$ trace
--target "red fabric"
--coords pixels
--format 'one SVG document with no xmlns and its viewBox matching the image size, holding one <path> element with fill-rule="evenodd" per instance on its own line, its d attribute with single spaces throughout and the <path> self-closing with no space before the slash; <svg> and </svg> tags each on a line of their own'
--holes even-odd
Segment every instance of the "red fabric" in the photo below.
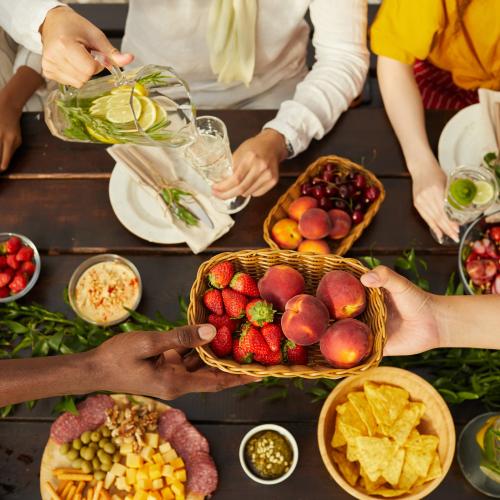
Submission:
<svg viewBox="0 0 500 500">
<path fill-rule="evenodd" d="M 479 102 L 477 90 L 468 90 L 460 88 L 453 82 L 451 74 L 447 71 L 438 68 L 427 61 L 417 61 L 414 65 L 414 72 L 417 84 L 421 94 L 425 109 L 458 110 Z"/>
</svg>

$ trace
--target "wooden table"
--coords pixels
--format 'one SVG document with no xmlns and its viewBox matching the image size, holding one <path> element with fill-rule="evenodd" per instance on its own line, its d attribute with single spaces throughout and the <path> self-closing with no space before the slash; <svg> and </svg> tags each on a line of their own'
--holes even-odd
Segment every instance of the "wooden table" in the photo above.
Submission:
<svg viewBox="0 0 500 500">
<path fill-rule="evenodd" d="M 432 239 L 426 226 L 412 207 L 410 182 L 397 141 L 382 109 L 358 108 L 343 116 L 333 131 L 320 142 L 315 141 L 306 153 L 283 164 L 278 186 L 265 196 L 253 200 L 243 212 L 235 216 L 236 224 L 231 232 L 212 245 L 203 255 L 193 256 L 185 245 L 160 246 L 147 243 L 129 233 L 115 218 L 108 199 L 108 183 L 113 164 L 103 146 L 65 143 L 50 136 L 38 114 L 23 117 L 24 144 L 17 153 L 7 174 L 0 178 L 1 230 L 26 234 L 38 244 L 42 257 L 42 272 L 39 282 L 28 298 L 55 310 L 70 312 L 62 299 L 62 292 L 76 266 L 89 255 L 108 251 L 128 256 L 139 267 L 145 289 L 140 311 L 150 315 L 159 310 L 172 320 L 178 316 L 177 299 L 179 295 L 187 296 L 198 266 L 211 255 L 223 251 L 265 247 L 262 237 L 262 223 L 267 212 L 303 169 L 318 156 L 332 153 L 347 157 L 370 168 L 382 179 L 387 191 L 387 197 L 378 215 L 349 253 L 353 256 L 373 254 L 389 265 L 406 248 L 414 247 L 429 263 L 428 277 L 433 291 L 443 294 L 450 273 L 456 269 L 456 252 L 439 246 Z M 279 499 L 302 500 L 336 498 L 349 498 L 332 480 L 321 462 L 316 439 L 316 424 L 322 403 L 312 403 L 310 395 L 291 387 L 289 398 L 277 403 L 264 400 L 270 394 L 263 389 L 250 397 L 241 398 L 236 389 L 209 395 L 193 394 L 178 399 L 173 404 L 186 411 L 188 416 L 209 439 L 220 474 L 220 485 L 215 499 Z M 41 454 L 49 434 L 53 401 L 45 399 L 32 412 L 21 406 L 15 414 L 0 422 L 0 498 L 8 500 L 30 500 L 39 498 L 38 474 Z M 238 463 L 237 450 L 243 434 L 253 426 L 264 422 L 281 422 L 296 436 L 300 450 L 300 460 L 297 470 L 289 480 L 278 486 L 263 487 L 246 478 Z M 227 124 L 234 147 L 257 131 L 274 113 L 270 111 L 215 111 Z M 446 479 L 431 497 L 462 499 L 476 498 L 479 494 L 468 485 L 455 462 Z M 432 146 L 436 147 L 440 132 L 451 115 L 446 112 L 429 113 L 427 120 Z M 452 408 L 458 431 L 471 418 L 484 410 L 478 403 Z"/>
</svg>

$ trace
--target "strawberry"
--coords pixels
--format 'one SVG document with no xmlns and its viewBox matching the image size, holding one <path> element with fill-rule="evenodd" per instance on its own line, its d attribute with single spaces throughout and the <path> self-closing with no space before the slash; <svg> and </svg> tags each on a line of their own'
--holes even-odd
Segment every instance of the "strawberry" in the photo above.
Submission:
<svg viewBox="0 0 500 500">
<path fill-rule="evenodd" d="M 274 352 L 270 350 L 266 353 L 262 355 L 261 355 L 258 360 L 256 355 L 255 360 L 260 362 L 261 364 L 266 365 L 277 365 L 282 363 L 283 362 L 281 350 Z"/>
<path fill-rule="evenodd" d="M 232 335 L 230 330 L 227 326 L 223 326 L 218 329 L 214 339 L 210 342 L 210 346 L 215 355 L 220 358 L 228 356 L 232 351 Z"/>
<path fill-rule="evenodd" d="M 224 314 L 224 308 L 221 293 L 218 289 L 208 289 L 203 296 L 203 302 L 206 308 L 212 312 L 216 314 L 220 315 Z"/>
<path fill-rule="evenodd" d="M 240 321 L 232 319 L 226 314 L 220 315 L 214 314 L 210 314 L 208 318 L 208 322 L 215 326 L 217 330 L 223 326 L 229 328 L 230 332 L 233 333 L 238 329 Z"/>
<path fill-rule="evenodd" d="M 283 346 L 284 358 L 287 363 L 291 365 L 307 365 L 308 356 L 308 352 L 306 347 L 296 344 L 288 339 Z"/>
<path fill-rule="evenodd" d="M 245 296 L 236 291 L 228 288 L 222 290 L 222 298 L 227 314 L 232 318 L 242 318 L 245 314 L 245 308 L 247 304 L 248 300 Z"/>
<path fill-rule="evenodd" d="M 233 340 L 232 351 L 233 359 L 237 362 L 241 364 L 247 364 L 252 362 L 253 357 L 252 353 L 247 352 L 241 345 L 241 338 L 236 338 Z"/>
<path fill-rule="evenodd" d="M 224 262 L 217 264 L 212 268 L 211 268 L 208 274 L 208 280 L 211 286 L 218 289 L 226 288 L 229 284 L 234 274 L 234 265 L 230 262 Z"/>
<path fill-rule="evenodd" d="M 21 248 L 22 244 L 21 240 L 17 237 L 13 236 L 3 244 L 2 245 L 2 253 L 12 254 L 16 254 L 19 249 Z"/>
<path fill-rule="evenodd" d="M 250 324 L 247 324 L 243 326 L 241 338 L 241 347 L 246 352 L 252 353 L 255 361 L 262 362 L 261 360 L 266 360 L 272 352 L 258 328 Z"/>
<path fill-rule="evenodd" d="M 16 260 L 18 261 L 25 262 L 32 261 L 34 253 L 33 249 L 29 247 L 25 246 L 21 247 L 23 248 L 20 248 L 16 255 Z"/>
<path fill-rule="evenodd" d="M 28 281 L 26 275 L 23 273 L 18 272 L 10 283 L 9 286 L 10 289 L 13 294 L 16 294 L 22 291 L 26 286 Z"/>
<path fill-rule="evenodd" d="M 1 272 L 0 273 L 0 288 L 2 288 L 8 285 L 11 281 L 14 275 L 14 273 L 12 269 L 8 267 Z"/>
<path fill-rule="evenodd" d="M 268 324 L 273 322 L 274 316 L 274 312 L 272 304 L 262 299 L 254 299 L 248 303 L 245 310 L 247 319 L 251 323 L 255 326 L 261 327 Z"/>
<path fill-rule="evenodd" d="M 8 287 L 5 286 L 5 287 L 0 288 L 0 299 L 2 299 L 8 297 L 10 294 Z"/>
<path fill-rule="evenodd" d="M 7 260 L 5 256 L 1 255 L 0 256 L 0 270 L 6 267 L 7 267 Z"/>
<path fill-rule="evenodd" d="M 280 326 L 276 324 L 267 324 L 262 327 L 261 332 L 272 352 L 280 351 L 281 346 L 281 342 L 284 338 L 282 330 Z"/>
<path fill-rule="evenodd" d="M 16 270 L 22 265 L 16 260 L 16 256 L 10 254 L 6 256 L 6 260 L 7 264 L 11 269 Z"/>
<path fill-rule="evenodd" d="M 235 274 L 230 283 L 230 288 L 250 297 L 259 297 L 260 295 L 257 285 L 256 281 L 248 274 L 241 272 Z"/>
<path fill-rule="evenodd" d="M 500 225 L 492 227 L 491 226 L 490 232 L 490 236 L 496 243 L 500 243 Z"/>
<path fill-rule="evenodd" d="M 36 268 L 35 264 L 31 261 L 26 261 L 28 262 L 23 262 L 21 266 L 21 270 L 22 272 L 27 274 L 30 278 L 33 275 L 36 269 Z"/>
</svg>

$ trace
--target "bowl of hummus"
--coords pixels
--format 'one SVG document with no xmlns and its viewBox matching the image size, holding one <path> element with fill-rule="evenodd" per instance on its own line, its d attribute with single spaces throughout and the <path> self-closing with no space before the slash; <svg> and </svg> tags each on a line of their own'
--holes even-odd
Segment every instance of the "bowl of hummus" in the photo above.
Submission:
<svg viewBox="0 0 500 500">
<path fill-rule="evenodd" d="M 103 254 L 86 259 L 75 271 L 70 279 L 68 291 L 69 301 L 75 313 L 87 322 L 101 326 L 111 326 L 119 323 L 130 317 L 130 310 L 135 310 L 140 302 L 142 294 L 142 283 L 138 270 L 132 262 L 118 255 L 112 254 Z"/>
</svg>

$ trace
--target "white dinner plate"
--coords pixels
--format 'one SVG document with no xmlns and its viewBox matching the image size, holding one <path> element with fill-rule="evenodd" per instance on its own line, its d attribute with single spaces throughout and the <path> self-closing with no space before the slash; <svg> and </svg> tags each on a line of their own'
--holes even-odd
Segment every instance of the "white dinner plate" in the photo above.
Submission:
<svg viewBox="0 0 500 500">
<path fill-rule="evenodd" d="M 483 162 L 484 155 L 489 152 L 488 146 L 485 142 L 480 128 L 481 113 L 480 104 L 474 104 L 463 109 L 453 116 L 444 128 L 439 139 L 438 152 L 438 156 L 439 162 L 444 171 L 448 174 L 456 167 L 462 165 L 468 165 L 472 166 L 479 165 Z"/>
<path fill-rule="evenodd" d="M 165 214 L 165 210 L 160 199 L 156 196 L 152 190 L 139 184 L 123 165 L 116 163 L 112 173 L 109 185 L 109 197 L 114 213 L 122 225 L 133 234 L 152 243 L 167 244 L 173 244 L 180 243 L 185 241 L 181 232 L 173 225 Z M 182 154 L 172 150 L 171 156 L 178 176 L 199 192 L 210 195 L 209 186 L 203 180 L 183 159 Z"/>
</svg>

